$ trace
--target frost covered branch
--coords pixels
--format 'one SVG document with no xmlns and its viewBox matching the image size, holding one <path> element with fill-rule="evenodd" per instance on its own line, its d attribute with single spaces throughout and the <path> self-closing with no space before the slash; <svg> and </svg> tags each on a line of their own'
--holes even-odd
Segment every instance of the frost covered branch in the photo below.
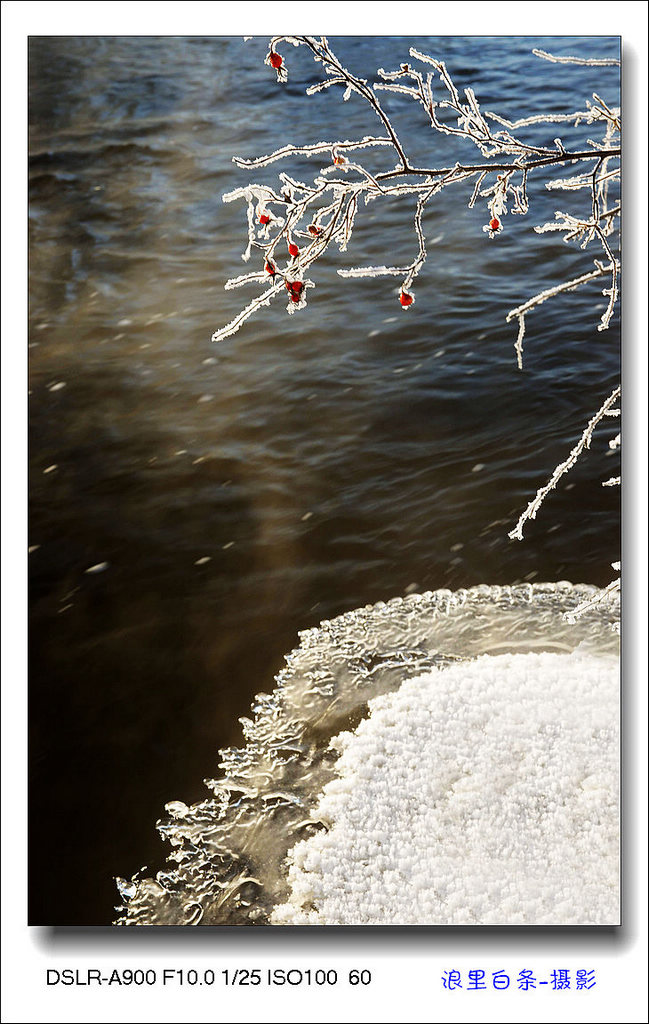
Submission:
<svg viewBox="0 0 649 1024">
<path fill-rule="evenodd" d="M 607 415 L 619 415 L 619 410 L 614 409 L 615 404 L 620 397 L 621 389 L 618 385 L 605 401 L 597 412 L 589 421 L 578 443 L 574 446 L 566 460 L 557 466 L 547 483 L 540 488 L 535 496 L 521 516 L 516 526 L 509 534 L 510 539 L 523 540 L 523 526 L 530 519 L 534 519 L 538 510 L 548 493 L 555 488 L 560 478 L 573 467 L 584 450 L 590 448 L 593 432 L 600 421 Z"/>
<path fill-rule="evenodd" d="M 492 240 L 503 232 L 507 215 L 527 215 L 531 203 L 530 186 L 540 180 L 546 190 L 563 192 L 582 205 L 576 210 L 557 210 L 553 220 L 534 227 L 536 234 L 561 233 L 564 243 L 577 243 L 582 250 L 597 247 L 590 268 L 523 301 L 506 315 L 506 322 L 519 322 L 514 348 L 519 369 L 523 369 L 523 347 L 527 315 L 548 300 L 600 278 L 608 282 L 602 293 L 608 300 L 596 330 L 603 331 L 609 328 L 619 295 L 620 142 L 621 112 L 595 93 L 572 113 L 535 112 L 514 121 L 482 108 L 475 91 L 468 86 L 460 92 L 444 62 L 413 47 L 407 60 L 391 71 L 380 67 L 374 84 L 344 68 L 324 36 L 274 36 L 264 61 L 284 84 L 289 77 L 284 44 L 307 50 L 322 72 L 322 80 L 306 89 L 307 95 L 340 88 L 345 102 L 355 93 L 366 105 L 381 133 L 352 140 L 283 145 L 270 154 L 250 159 L 235 157 L 233 163 L 242 168 L 261 168 L 292 157 L 318 158 L 322 164 L 308 183 L 280 171 L 278 189 L 253 183 L 222 196 L 225 202 L 242 199 L 247 203 L 248 243 L 242 258 L 258 257 L 258 269 L 227 282 L 226 288 L 271 283 L 228 324 L 213 334 L 214 342 L 236 333 L 249 317 L 286 290 L 289 315 L 307 307 L 307 290 L 317 286 L 304 276 L 332 244 L 346 252 L 360 204 L 409 197 L 416 201 L 413 224 L 417 250 L 411 262 L 401 266 L 342 267 L 337 273 L 343 278 L 400 277 L 398 299 L 404 311 L 415 303 L 413 283 L 427 259 L 425 217 L 430 202 L 450 185 L 468 185 L 468 208 L 484 203 L 487 223 L 482 228 Z M 409 156 L 409 145 L 397 133 L 378 96 L 393 93 L 423 108 L 423 128 L 454 139 L 462 149 L 461 158 L 447 166 L 420 166 Z M 544 499 L 590 444 L 594 430 L 604 416 L 611 415 L 621 390 L 617 386 L 589 422 L 577 444 L 530 503 L 509 537 L 522 540 L 524 523 L 534 518 Z M 619 60 L 552 55 L 539 49 L 533 55 L 553 63 L 596 67 L 619 66 Z M 553 134 L 559 124 L 571 131 L 582 125 L 593 126 L 599 137 L 572 146 Z M 372 173 L 362 161 L 367 149 L 391 157 L 392 164 Z M 476 159 L 467 161 L 463 151 L 473 145 Z M 566 166 L 568 177 L 545 174 Z M 532 125 L 536 130 L 534 141 L 523 131 Z M 603 484 L 610 487 L 620 480 L 615 476 Z"/>
<path fill-rule="evenodd" d="M 537 56 L 554 63 L 568 63 L 591 66 L 620 66 L 620 61 L 613 58 L 600 59 L 594 58 L 580 58 L 569 56 L 556 56 L 539 49 L 534 49 L 532 52 Z"/>
<path fill-rule="evenodd" d="M 586 273 L 577 278 L 567 281 L 541 292 L 507 314 L 506 322 L 518 317 L 519 331 L 515 345 L 518 367 L 522 369 L 523 340 L 525 333 L 525 313 L 538 306 L 548 299 L 562 292 L 574 290 L 582 284 L 601 276 L 613 270 L 611 265 L 605 266 L 595 260 L 596 269 Z M 600 322 L 600 328 L 606 316 L 606 327 L 611 318 L 607 308 Z"/>
<path fill-rule="evenodd" d="M 526 313 L 548 298 L 600 276 L 610 274 L 609 301 L 598 329 L 608 328 L 618 294 L 619 263 L 610 242 L 621 208 L 608 202 L 611 185 L 619 179 L 620 113 L 597 95 L 572 114 L 539 113 L 514 121 L 481 109 L 477 94 L 468 86 L 461 94 L 444 62 L 411 47 L 408 61 L 391 70 L 379 68 L 373 84 L 344 68 L 324 36 L 276 36 L 271 39 L 265 62 L 284 84 L 288 79 L 288 65 L 282 52 L 285 43 L 308 51 L 321 69 L 324 79 L 306 90 L 308 95 L 332 88 L 342 88 L 344 102 L 353 94 L 361 98 L 380 125 L 381 134 L 350 140 L 284 145 L 269 154 L 254 158 L 233 157 L 234 164 L 242 168 L 261 168 L 292 157 L 319 158 L 325 162 L 310 182 L 298 181 L 282 171 L 279 190 L 254 183 L 223 196 L 225 202 L 243 198 L 247 203 L 248 245 L 242 257 L 247 261 L 257 249 L 261 270 L 227 282 L 230 288 L 271 278 L 274 287 L 259 301 L 251 302 L 229 325 L 213 333 L 214 342 L 234 334 L 250 316 L 282 291 L 282 283 L 288 294 L 287 312 L 304 309 L 307 303 L 305 273 L 333 243 L 344 253 L 350 240 L 359 203 L 413 196 L 416 202 L 413 224 L 419 251 L 408 265 L 342 268 L 337 272 L 343 278 L 392 276 L 401 277 L 398 299 L 404 311 L 414 304 L 413 282 L 427 259 L 424 217 L 429 201 L 448 186 L 460 183 L 470 184 L 469 208 L 484 201 L 487 217 L 484 229 L 492 240 L 503 231 L 507 213 L 524 215 L 529 211 L 529 176 L 569 164 L 572 177 L 545 181 L 545 188 L 573 192 L 588 188 L 591 197 L 587 213 L 556 212 L 555 221 L 537 226 L 537 232 L 562 231 L 565 242 L 578 241 L 584 249 L 593 241 L 600 246 L 606 260 L 595 260 L 595 268 L 572 281 L 559 283 L 511 311 L 506 320 L 518 317 L 519 329 L 515 347 L 520 368 Z M 424 108 L 424 127 L 474 146 L 480 155 L 477 161 L 460 160 L 448 166 L 417 166 L 379 99 L 381 93 L 396 93 Z M 560 138 L 550 138 L 540 146 L 518 132 L 528 126 L 561 123 L 572 129 L 582 123 L 603 128 L 601 141 L 588 140 L 588 148 L 566 146 Z M 392 153 L 393 165 L 372 174 L 362 162 L 363 151 L 377 148 Z M 552 56 L 543 51 L 534 51 L 537 56 L 554 62 L 607 66 L 617 61 Z M 286 245 L 287 258 L 278 257 Z"/>
<path fill-rule="evenodd" d="M 585 613 L 595 607 L 606 602 L 620 594 L 620 579 L 619 577 L 610 582 L 604 589 L 599 591 L 592 597 L 582 602 L 571 611 L 563 614 L 564 620 L 572 624 Z M 621 566 L 620 562 L 615 562 L 610 565 L 615 571 L 620 572 Z M 619 632 L 619 621 L 616 625 L 616 631 Z"/>
</svg>

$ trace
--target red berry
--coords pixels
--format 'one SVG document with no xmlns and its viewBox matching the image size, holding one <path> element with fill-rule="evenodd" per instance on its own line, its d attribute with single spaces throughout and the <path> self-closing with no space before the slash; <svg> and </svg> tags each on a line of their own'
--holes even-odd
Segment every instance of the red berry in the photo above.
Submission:
<svg viewBox="0 0 649 1024">
<path fill-rule="evenodd" d="M 267 213 L 262 213 L 259 217 L 259 223 L 263 225 L 266 225 L 270 223 L 270 215 Z"/>
<path fill-rule="evenodd" d="M 282 56 L 275 52 L 270 52 L 270 62 L 271 66 L 275 69 L 279 69 L 282 64 Z"/>
<path fill-rule="evenodd" d="M 489 222 L 489 226 L 492 231 L 496 231 L 501 227 L 500 222 L 497 217 L 493 217 Z"/>
<path fill-rule="evenodd" d="M 413 296 L 409 293 L 402 290 L 399 296 L 399 300 L 402 306 L 406 307 L 412 304 L 414 300 Z"/>
<path fill-rule="evenodd" d="M 288 247 L 289 254 L 293 257 L 297 257 L 299 253 L 299 247 L 294 243 L 290 243 Z"/>
<path fill-rule="evenodd" d="M 301 299 L 301 294 L 299 293 L 293 292 L 290 297 L 291 301 L 295 303 L 299 303 Z"/>
<path fill-rule="evenodd" d="M 308 230 L 311 235 L 316 236 L 320 235 L 322 233 L 322 229 L 316 225 L 312 224 L 308 226 Z"/>
<path fill-rule="evenodd" d="M 299 281 L 288 281 L 288 279 L 285 283 L 286 288 L 291 294 L 291 298 L 297 297 L 298 300 L 304 288 L 303 282 Z"/>
<path fill-rule="evenodd" d="M 267 261 L 265 265 L 265 269 L 268 274 L 272 276 L 276 275 L 276 267 L 271 261 Z"/>
</svg>

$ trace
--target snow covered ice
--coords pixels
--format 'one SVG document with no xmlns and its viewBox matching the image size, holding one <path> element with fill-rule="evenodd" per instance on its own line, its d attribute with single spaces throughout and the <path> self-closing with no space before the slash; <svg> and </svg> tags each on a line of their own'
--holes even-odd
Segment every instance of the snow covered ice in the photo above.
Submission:
<svg viewBox="0 0 649 1024">
<path fill-rule="evenodd" d="M 243 723 L 243 746 L 220 751 L 219 775 L 205 780 L 211 794 L 193 806 L 171 799 L 157 829 L 172 846 L 168 867 L 153 878 L 120 879 L 119 924 L 614 924 L 618 922 L 618 815 L 619 595 L 587 586 L 553 582 L 414 594 L 354 610 L 301 633 L 299 646 L 288 654 L 271 693 L 259 694 Z M 587 607 L 574 623 L 566 618 L 582 604 Z"/>
<path fill-rule="evenodd" d="M 577 651 L 571 654 L 536 653 L 488 656 L 421 675 L 370 704 L 371 716 L 352 733 L 341 733 L 331 744 L 341 755 L 336 767 L 340 777 L 327 785 L 315 813 L 329 828 L 296 846 L 290 856 L 290 899 L 272 913 L 275 924 L 618 924 L 618 664 L 615 656 L 597 657 Z"/>
</svg>

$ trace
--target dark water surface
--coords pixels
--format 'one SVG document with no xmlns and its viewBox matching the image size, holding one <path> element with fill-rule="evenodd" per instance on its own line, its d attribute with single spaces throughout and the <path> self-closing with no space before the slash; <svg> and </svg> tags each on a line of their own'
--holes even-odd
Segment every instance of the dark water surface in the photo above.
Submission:
<svg viewBox="0 0 649 1024">
<path fill-rule="evenodd" d="M 343 105 L 333 90 L 305 99 L 304 87 L 319 77 L 306 52 L 289 50 L 291 80 L 280 87 L 264 63 L 265 41 L 212 38 L 33 37 L 30 46 L 30 846 L 31 924 L 106 924 L 113 918 L 114 876 L 162 867 L 164 851 L 153 826 L 167 801 L 203 799 L 202 778 L 215 772 L 218 748 L 241 741 L 240 724 L 256 692 L 268 690 L 299 630 L 359 606 L 409 591 L 562 579 L 604 585 L 619 554 L 618 492 L 599 483 L 619 471 L 606 442 L 618 429 L 611 423 L 528 529 L 522 545 L 506 537 L 530 497 L 568 452 L 619 373 L 619 323 L 598 334 L 602 283 L 548 301 L 528 317 L 524 372 L 517 372 L 507 311 L 540 290 L 591 268 L 591 255 L 531 229 L 577 201 L 530 179 L 531 209 L 527 217 L 507 217 L 505 232 L 492 241 L 482 230 L 487 208 L 465 206 L 471 190 L 454 185 L 430 204 L 425 221 L 430 257 L 418 280 L 416 305 L 404 314 L 396 300 L 397 278 L 341 281 L 336 267 L 411 260 L 415 252 L 410 200 L 361 207 L 347 256 L 331 253 L 310 274 L 317 283 L 306 310 L 288 318 L 282 301 L 249 321 L 240 333 L 214 347 L 209 340 L 255 293 L 223 290 L 223 282 L 245 270 L 245 206 L 221 203 L 221 194 L 252 179 L 231 163 L 231 155 L 256 156 L 286 143 L 360 137 L 376 130 L 374 117 L 355 97 Z M 616 56 L 617 39 L 495 38 L 397 39 L 366 37 L 330 41 L 348 68 L 367 77 L 406 58 L 410 44 L 445 60 L 458 85 L 472 85 L 483 105 L 513 119 L 538 109 L 569 113 L 595 92 L 618 104 L 618 71 L 547 64 L 531 56 L 532 47 L 578 55 Z M 448 140 L 422 128 L 422 112 L 398 96 L 385 102 L 417 159 L 458 160 Z M 557 133 L 581 146 L 596 129 L 552 126 L 529 135 L 547 145 Z M 282 165 L 273 164 L 251 180 L 273 183 Z M 298 160 L 285 168 L 304 175 L 318 165 Z"/>
</svg>

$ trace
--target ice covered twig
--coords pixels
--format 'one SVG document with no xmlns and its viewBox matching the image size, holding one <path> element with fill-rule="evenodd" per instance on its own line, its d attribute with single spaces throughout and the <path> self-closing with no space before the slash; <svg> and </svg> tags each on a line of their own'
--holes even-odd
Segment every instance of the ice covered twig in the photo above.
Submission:
<svg viewBox="0 0 649 1024">
<path fill-rule="evenodd" d="M 393 70 L 379 68 L 377 83 L 357 76 L 342 64 L 324 36 L 276 36 L 271 39 L 266 61 L 283 84 L 289 75 L 282 50 L 284 43 L 309 51 L 322 72 L 323 80 L 306 88 L 307 95 L 341 87 L 343 101 L 355 94 L 380 124 L 380 134 L 367 134 L 361 139 L 300 144 L 286 143 L 267 155 L 251 158 L 233 157 L 234 164 L 242 168 L 261 168 L 292 158 L 318 158 L 325 163 L 309 182 L 296 180 L 281 172 L 279 190 L 256 184 L 230 193 L 224 199 L 246 198 L 248 205 L 248 245 L 243 257 L 248 260 L 256 248 L 264 266 L 271 259 L 284 280 L 296 269 L 301 273 L 323 255 L 333 241 L 344 252 L 350 240 L 360 203 L 411 196 L 414 201 L 413 227 L 418 244 L 417 254 L 406 265 L 341 268 L 341 278 L 404 276 L 400 300 L 405 309 L 415 298 L 402 299 L 427 260 L 424 217 L 429 200 L 448 186 L 467 183 L 470 187 L 469 208 L 482 201 L 488 210 L 485 230 L 492 239 L 503 233 L 507 213 L 525 215 L 530 205 L 529 177 L 566 164 L 576 169 L 571 179 L 548 179 L 545 186 L 569 191 L 587 188 L 591 194 L 590 216 L 564 212 L 556 223 L 541 225 L 537 231 L 563 231 L 565 241 L 578 240 L 584 247 L 596 240 L 605 252 L 611 277 L 608 306 L 598 329 L 607 328 L 618 296 L 618 264 L 609 238 L 621 208 L 608 205 L 608 190 L 620 172 L 610 164 L 619 158 L 619 111 L 596 94 L 574 113 L 536 112 L 515 122 L 482 109 L 476 90 L 469 86 L 459 90 L 444 62 L 413 47 L 408 60 Z M 428 128 L 457 140 L 458 147 L 469 142 L 479 150 L 480 160 L 467 162 L 463 156 L 447 166 L 426 166 L 412 161 L 408 140 L 400 136 L 379 98 L 380 93 L 395 93 L 423 108 Z M 601 142 L 588 140 L 588 147 L 567 145 L 559 138 L 533 141 L 518 130 L 531 126 L 564 124 L 569 128 L 583 122 L 605 127 Z M 525 304 L 526 310 L 601 273 L 597 270 L 544 291 Z M 371 171 L 364 161 L 367 150 L 392 151 L 393 165 Z M 601 66 L 616 62 L 556 57 L 539 50 L 536 55 L 553 61 Z M 518 318 L 517 359 L 521 366 L 525 308 L 509 314 Z M 227 334 L 233 334 L 250 316 L 250 307 L 228 325 Z M 227 287 L 264 279 L 261 269 L 256 276 L 231 279 Z M 285 243 L 292 258 L 285 266 L 276 260 Z M 214 337 L 224 337 L 225 328 Z"/>
<path fill-rule="evenodd" d="M 537 234 L 561 233 L 565 243 L 600 251 L 587 270 L 544 289 L 511 310 L 505 320 L 519 323 L 515 349 L 518 367 L 522 369 L 527 314 L 547 301 L 604 276 L 610 280 L 601 293 L 609 299 L 597 327 L 600 332 L 609 328 L 618 301 L 620 197 L 620 110 L 595 93 L 570 113 L 537 110 L 514 121 L 483 108 L 473 87 L 458 88 L 444 62 L 411 47 L 408 60 L 392 70 L 379 67 L 377 83 L 355 75 L 342 64 L 324 36 L 276 36 L 271 39 L 266 61 L 284 83 L 289 73 L 281 49 L 283 43 L 308 50 L 322 73 L 322 81 L 306 88 L 307 95 L 341 89 L 343 102 L 354 95 L 364 103 L 379 131 L 356 140 L 286 143 L 267 155 L 253 158 L 233 157 L 238 168 L 259 168 L 290 159 L 317 159 L 321 165 L 310 182 L 281 171 L 278 188 L 252 184 L 223 196 L 226 201 L 243 198 L 247 201 L 248 245 L 242 257 L 248 261 L 254 252 L 260 259 L 260 268 L 227 282 L 228 289 L 272 279 L 269 287 L 212 338 L 218 341 L 235 333 L 251 315 L 288 289 L 290 314 L 306 307 L 306 273 L 333 245 L 346 252 L 361 204 L 412 198 L 417 249 L 410 262 L 338 269 L 340 278 L 402 277 L 399 300 L 405 310 L 416 301 L 410 287 L 427 260 L 425 216 L 430 202 L 449 186 L 468 187 L 468 208 L 484 205 L 487 223 L 482 228 L 492 240 L 503 234 L 508 215 L 526 215 L 534 199 L 532 188 L 540 178 L 544 188 L 567 193 L 575 208 L 558 211 L 554 220 L 534 227 Z M 424 110 L 423 129 L 446 136 L 457 148 L 447 165 L 413 161 L 409 140 L 398 133 L 379 97 L 387 93 Z M 589 422 L 579 442 L 529 504 L 510 537 L 522 540 L 524 523 L 533 518 L 547 495 L 590 444 L 593 431 L 604 415 L 611 415 L 620 389 L 616 388 Z M 596 67 L 619 66 L 619 60 L 552 55 L 540 49 L 534 55 L 553 63 Z M 570 144 L 568 137 L 552 137 L 558 130 L 570 132 L 585 123 L 601 136 Z M 367 153 L 389 157 L 385 167 L 366 166 Z M 466 147 L 472 145 L 479 156 L 466 160 Z M 566 168 L 566 177 L 555 175 L 558 168 Z"/>
<path fill-rule="evenodd" d="M 572 56 L 556 56 L 540 49 L 533 49 L 534 55 L 554 63 L 567 63 L 579 65 L 594 66 L 620 66 L 620 60 L 613 58 L 580 58 Z"/>
<path fill-rule="evenodd" d="M 592 597 L 587 599 L 579 604 L 569 612 L 564 613 L 563 619 L 569 623 L 573 624 L 583 615 L 590 610 L 598 606 L 609 602 L 617 598 L 620 593 L 621 581 L 619 576 L 610 582 L 604 589 L 600 590 Z M 620 572 L 621 566 L 621 562 L 615 562 L 610 565 L 615 571 Z M 619 632 L 619 621 L 616 625 L 616 632 Z"/>
<path fill-rule="evenodd" d="M 263 156 L 249 159 L 237 157 L 232 157 L 232 162 L 242 168 L 263 167 L 289 156 L 304 156 L 309 157 L 319 155 L 330 156 L 333 150 L 350 151 L 376 146 L 391 146 L 392 142 L 389 138 L 375 137 L 364 137 L 363 139 L 355 141 L 346 140 L 337 142 L 320 142 L 305 146 L 298 146 L 287 144 L 270 154 Z"/>
<path fill-rule="evenodd" d="M 506 318 L 507 323 L 517 317 L 519 324 L 519 332 L 515 345 L 518 367 L 522 370 L 523 340 L 525 333 L 525 314 L 540 305 L 547 300 L 563 292 L 574 290 L 583 284 L 604 275 L 612 270 L 612 266 L 604 266 L 596 261 L 596 269 L 581 275 L 577 278 L 556 285 L 539 293 L 509 312 Z"/>
<path fill-rule="evenodd" d="M 621 389 L 618 385 L 605 401 L 597 412 L 589 421 L 578 442 L 571 451 L 567 459 L 556 467 L 548 482 L 540 488 L 519 519 L 517 525 L 509 534 L 510 539 L 523 540 L 523 527 L 528 520 L 536 518 L 536 514 L 546 497 L 556 486 L 561 477 L 573 467 L 584 450 L 590 448 L 593 433 L 598 424 L 611 410 L 620 396 Z"/>
</svg>

